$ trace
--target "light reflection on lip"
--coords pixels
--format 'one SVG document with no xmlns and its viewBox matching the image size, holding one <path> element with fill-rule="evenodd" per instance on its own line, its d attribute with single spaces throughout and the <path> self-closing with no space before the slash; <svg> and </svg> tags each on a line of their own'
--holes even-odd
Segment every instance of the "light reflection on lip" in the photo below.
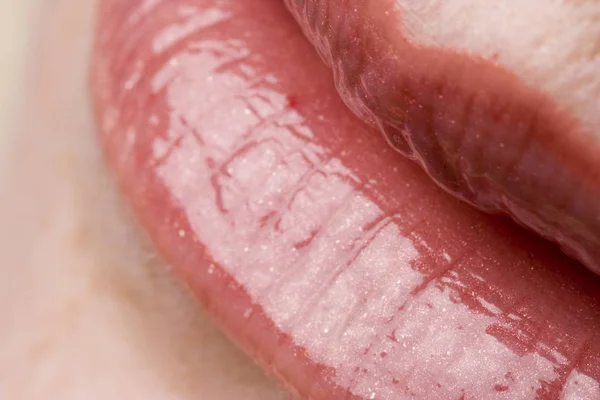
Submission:
<svg viewBox="0 0 600 400">
<path fill-rule="evenodd" d="M 229 332 L 251 353 L 267 363 L 301 393 L 313 393 L 314 398 L 333 398 L 332 394 L 308 387 L 321 378 L 359 398 L 476 398 L 557 398 L 559 394 L 589 398 L 600 391 L 600 346 L 594 329 L 599 325 L 597 281 L 585 272 L 575 271 L 557 251 L 507 223 L 484 217 L 445 197 L 414 166 L 398 158 L 379 138 L 350 117 L 332 88 L 327 75 L 283 10 L 267 1 L 249 3 L 197 1 L 160 3 L 143 25 L 134 25 L 98 43 L 94 73 L 97 118 L 110 117 L 102 132 L 108 156 L 140 218 L 166 257 L 173 262 Z M 305 353 L 317 376 L 299 377 L 301 359 L 279 343 L 256 343 L 243 336 L 260 325 L 257 314 L 265 315 L 274 325 L 265 327 L 265 336 L 286 336 Z M 108 0 L 101 11 L 101 27 L 111 33 L 117 28 L 107 21 Z M 143 31 L 128 42 L 126 32 Z M 217 296 L 210 286 L 220 286 Z"/>
</svg>

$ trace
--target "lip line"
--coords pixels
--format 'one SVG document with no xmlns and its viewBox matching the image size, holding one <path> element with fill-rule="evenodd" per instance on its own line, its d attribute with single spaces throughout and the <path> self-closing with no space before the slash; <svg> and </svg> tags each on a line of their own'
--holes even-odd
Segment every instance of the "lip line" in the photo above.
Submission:
<svg viewBox="0 0 600 400">
<path fill-rule="evenodd" d="M 130 199 L 136 203 L 137 213 L 147 227 L 154 227 L 153 237 L 169 240 L 154 240 L 162 254 L 169 254 L 174 257 L 174 249 L 186 249 L 190 252 L 184 256 L 178 266 L 179 273 L 186 275 L 186 281 L 196 287 L 195 293 L 202 298 L 210 309 L 213 301 L 212 311 L 215 316 L 228 326 L 230 333 L 235 331 L 235 325 L 243 322 L 239 317 L 246 312 L 245 305 L 250 304 L 248 295 L 231 276 L 217 265 L 212 272 L 203 268 L 198 268 L 198 265 L 208 265 L 215 260 L 208 258 L 204 247 L 196 241 L 202 239 L 195 236 L 195 229 L 188 224 L 188 217 L 178 205 L 169 201 L 167 194 L 163 194 L 167 200 L 154 201 L 156 196 L 149 196 L 146 190 L 153 182 L 140 179 L 147 176 L 131 168 L 128 162 L 136 162 L 135 159 L 126 161 L 121 167 L 120 175 L 123 185 L 129 185 L 128 192 Z M 113 168 L 120 155 L 116 152 L 124 150 L 113 144 L 108 148 L 109 156 L 113 162 Z M 254 340 L 263 343 L 265 332 L 269 334 L 275 334 L 275 332 L 267 331 L 272 328 L 265 327 L 256 329 L 256 335 Z M 213 302 L 225 293 L 225 297 L 240 299 L 232 302 L 224 308 Z M 169 220 L 156 221 L 157 215 L 165 214 L 164 208 L 173 207 L 173 212 Z M 276 353 L 280 357 L 275 362 L 281 364 L 292 350 L 286 351 L 278 351 L 272 348 L 271 355 Z M 301 365 L 306 368 L 309 381 L 321 377 L 319 371 L 311 371 L 312 367 Z M 249 338 L 253 331 L 248 331 L 248 338 L 237 338 L 238 342 L 246 342 L 246 348 L 253 346 Z M 333 383 L 329 381 L 319 383 L 331 390 L 342 390 L 332 388 Z M 429 229 L 414 221 L 412 225 L 406 227 L 416 226 L 425 231 Z M 518 237 L 510 240 L 518 242 L 519 237 L 530 237 L 526 234 L 518 233 Z M 307 106 L 300 97 L 298 107 Z M 269 318 L 263 313 L 267 320 L 260 322 L 266 325 L 270 324 Z M 185 233 L 183 238 L 176 231 L 181 230 Z M 506 228 L 508 232 L 514 234 L 514 229 Z M 432 264 L 436 264 L 430 257 L 427 261 Z M 461 212 L 461 208 L 457 206 L 455 212 Z M 297 364 L 298 360 L 294 359 L 289 361 Z M 298 377 L 294 376 L 290 378 L 297 381 Z M 249 329 L 248 325 L 244 325 L 245 330 Z M 97 116 L 103 113 L 97 110 Z M 406 168 L 414 170 L 414 168 L 407 166 Z M 420 196 L 413 192 L 412 196 Z M 550 260 L 548 264 L 556 264 Z M 276 334 L 277 338 L 286 341 L 280 337 Z M 263 350 L 270 346 L 263 346 Z M 268 357 L 264 357 L 268 364 Z M 382 185 L 376 183 L 376 187 Z M 140 213 L 140 209 L 146 210 Z M 471 213 L 465 211 L 466 215 Z M 424 217 L 422 211 L 420 216 Z M 550 254 L 555 254 L 551 250 Z M 578 271 L 577 275 L 581 275 Z"/>
</svg>

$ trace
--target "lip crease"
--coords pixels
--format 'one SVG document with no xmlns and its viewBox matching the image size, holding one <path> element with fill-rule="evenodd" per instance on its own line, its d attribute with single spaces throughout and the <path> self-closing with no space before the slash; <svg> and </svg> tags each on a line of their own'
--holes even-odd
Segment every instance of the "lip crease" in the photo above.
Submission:
<svg viewBox="0 0 600 400">
<path fill-rule="evenodd" d="M 106 157 L 128 201 L 163 256 L 232 339 L 301 397 L 313 399 L 596 399 L 600 394 L 600 280 L 543 240 L 501 218 L 484 215 L 443 193 L 415 164 L 398 155 L 384 140 L 350 113 L 335 90 L 330 75 L 282 3 L 270 1 L 206 0 L 105 0 L 100 2 L 91 76 L 95 117 Z"/>
</svg>

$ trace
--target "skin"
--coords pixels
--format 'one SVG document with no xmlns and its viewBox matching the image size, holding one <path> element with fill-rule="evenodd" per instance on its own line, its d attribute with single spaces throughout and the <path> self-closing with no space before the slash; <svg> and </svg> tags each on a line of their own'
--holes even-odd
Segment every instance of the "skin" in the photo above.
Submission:
<svg viewBox="0 0 600 400">
<path fill-rule="evenodd" d="M 87 61 L 92 32 L 94 0 L 55 0 L 46 4 L 39 14 L 44 16 L 33 36 L 33 53 L 23 88 L 23 104 L 2 167 L 0 185 L 3 191 L 0 201 L 0 253 L 3 258 L 0 268 L 0 320 L 4 329 L 0 349 L 0 397 L 19 399 L 139 398 L 162 399 L 285 399 L 290 397 L 223 337 L 169 273 L 164 263 L 154 251 L 115 189 L 98 149 L 88 103 L 87 80 Z"/>
</svg>

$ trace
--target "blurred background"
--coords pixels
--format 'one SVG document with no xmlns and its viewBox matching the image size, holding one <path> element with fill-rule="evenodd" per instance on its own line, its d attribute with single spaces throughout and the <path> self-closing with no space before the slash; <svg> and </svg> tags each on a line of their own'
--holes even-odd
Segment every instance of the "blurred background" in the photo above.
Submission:
<svg viewBox="0 0 600 400">
<path fill-rule="evenodd" d="M 23 84 L 29 51 L 32 46 L 32 35 L 37 25 L 36 4 L 42 1 L 53 1 L 51 0 L 0 0 L 0 7 L 0 160 L 4 160 L 5 141 L 9 133 L 13 132 L 14 115 L 20 101 Z"/>
</svg>

